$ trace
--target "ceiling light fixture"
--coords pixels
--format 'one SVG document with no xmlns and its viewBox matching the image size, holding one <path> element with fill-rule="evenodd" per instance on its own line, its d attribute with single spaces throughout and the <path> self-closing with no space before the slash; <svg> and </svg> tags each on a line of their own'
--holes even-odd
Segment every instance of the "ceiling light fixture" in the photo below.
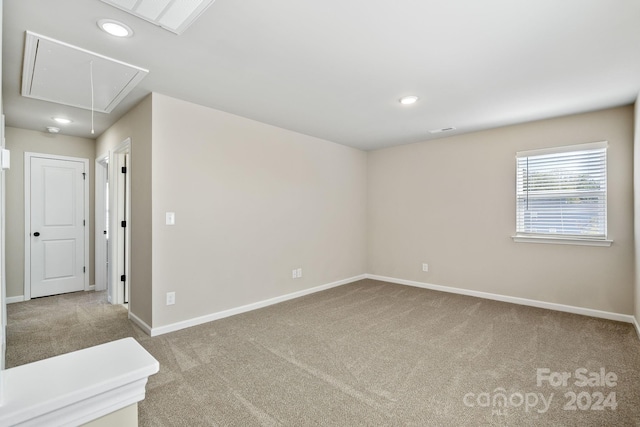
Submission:
<svg viewBox="0 0 640 427">
<path fill-rule="evenodd" d="M 49 126 L 46 128 L 49 133 L 56 134 L 60 132 L 60 128 L 51 126 Z"/>
<path fill-rule="evenodd" d="M 102 19 L 97 22 L 98 27 L 107 33 L 113 36 L 122 38 L 131 37 L 133 34 L 133 30 L 129 27 L 121 22 L 110 19 Z"/>
<path fill-rule="evenodd" d="M 66 118 L 58 117 L 53 117 L 52 119 L 58 123 L 64 125 L 72 123 L 72 120 Z"/>
<path fill-rule="evenodd" d="M 419 99 L 419 97 L 414 95 L 409 95 L 411 96 L 405 96 L 401 98 L 400 98 L 399 102 L 403 105 L 410 105 L 416 103 Z"/>
</svg>

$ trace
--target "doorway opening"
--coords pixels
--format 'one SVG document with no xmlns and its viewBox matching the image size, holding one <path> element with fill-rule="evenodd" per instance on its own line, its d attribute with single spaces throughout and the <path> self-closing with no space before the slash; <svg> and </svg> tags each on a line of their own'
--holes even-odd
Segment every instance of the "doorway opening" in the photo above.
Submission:
<svg viewBox="0 0 640 427">
<path fill-rule="evenodd" d="M 110 303 L 127 305 L 129 301 L 130 241 L 130 184 L 130 139 L 127 139 L 112 151 L 96 160 L 96 227 L 95 231 L 96 251 L 96 290 L 107 290 L 107 298 Z"/>
</svg>

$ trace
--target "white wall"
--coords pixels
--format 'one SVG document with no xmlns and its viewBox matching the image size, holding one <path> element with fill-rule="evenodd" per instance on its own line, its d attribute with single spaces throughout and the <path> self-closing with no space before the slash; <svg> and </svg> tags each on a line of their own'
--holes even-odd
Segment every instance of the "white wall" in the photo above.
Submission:
<svg viewBox="0 0 640 427">
<path fill-rule="evenodd" d="M 350 148 L 158 94 L 153 94 L 152 192 L 153 212 L 153 326 L 158 327 L 352 277 L 366 272 L 366 153 Z M 176 212 L 176 226 L 165 226 L 165 212 Z M 166 307 L 165 296 L 168 291 L 176 291 L 176 305 Z M 292 280 L 291 269 L 303 267 L 303 278 Z"/>
<path fill-rule="evenodd" d="M 484 292 L 625 314 L 634 313 L 633 162 L 633 107 L 626 107 L 524 124 L 369 152 L 368 235 L 368 272 L 378 275 Z M 514 243 L 511 238 L 515 231 L 515 151 L 600 141 L 609 140 L 608 161 L 608 233 L 615 243 L 610 247 L 599 247 Z M 422 263 L 429 263 L 429 273 L 421 272 Z"/>
</svg>

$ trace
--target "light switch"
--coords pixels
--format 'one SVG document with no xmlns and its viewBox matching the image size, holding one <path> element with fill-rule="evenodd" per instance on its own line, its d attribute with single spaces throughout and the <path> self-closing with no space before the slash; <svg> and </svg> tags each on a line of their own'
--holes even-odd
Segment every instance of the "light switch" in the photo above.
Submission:
<svg viewBox="0 0 640 427">
<path fill-rule="evenodd" d="M 175 225 L 175 213 L 173 212 L 166 212 L 166 225 Z"/>
</svg>

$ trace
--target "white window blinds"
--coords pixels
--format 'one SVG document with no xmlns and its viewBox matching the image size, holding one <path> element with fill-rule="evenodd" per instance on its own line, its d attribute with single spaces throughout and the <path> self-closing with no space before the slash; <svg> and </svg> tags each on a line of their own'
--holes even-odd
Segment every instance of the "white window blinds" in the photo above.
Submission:
<svg viewBox="0 0 640 427">
<path fill-rule="evenodd" d="M 517 204 L 516 231 L 518 236 L 534 236 L 594 239 L 606 239 L 607 231 L 607 142 L 601 142 L 542 150 L 536 150 L 517 153 Z"/>
</svg>

